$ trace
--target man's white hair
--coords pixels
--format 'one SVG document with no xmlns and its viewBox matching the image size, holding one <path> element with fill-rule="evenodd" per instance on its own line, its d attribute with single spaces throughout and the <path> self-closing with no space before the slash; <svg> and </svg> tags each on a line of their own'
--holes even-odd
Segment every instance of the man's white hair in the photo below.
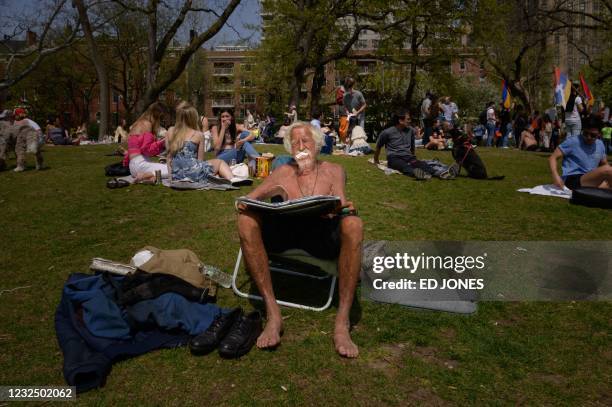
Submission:
<svg viewBox="0 0 612 407">
<path fill-rule="evenodd" d="M 309 131 L 315 143 L 315 155 L 319 153 L 324 143 L 324 136 L 320 129 L 315 127 L 308 122 L 298 121 L 289 126 L 283 141 L 284 146 L 287 152 L 291 153 L 291 139 L 292 133 L 295 128 L 304 128 Z"/>
</svg>

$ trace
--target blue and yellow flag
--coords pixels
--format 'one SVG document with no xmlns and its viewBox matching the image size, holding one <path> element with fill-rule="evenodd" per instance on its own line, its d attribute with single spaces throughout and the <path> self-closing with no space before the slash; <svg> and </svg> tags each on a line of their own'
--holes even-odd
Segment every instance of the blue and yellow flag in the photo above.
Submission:
<svg viewBox="0 0 612 407">
<path fill-rule="evenodd" d="M 558 67 L 555 67 L 555 104 L 565 107 L 569 98 L 571 90 L 571 83 L 565 73 L 562 73 Z"/>
<path fill-rule="evenodd" d="M 505 80 L 503 80 L 502 83 L 502 101 L 504 108 L 509 109 L 510 109 L 511 105 L 511 95 L 509 89 Z"/>
</svg>

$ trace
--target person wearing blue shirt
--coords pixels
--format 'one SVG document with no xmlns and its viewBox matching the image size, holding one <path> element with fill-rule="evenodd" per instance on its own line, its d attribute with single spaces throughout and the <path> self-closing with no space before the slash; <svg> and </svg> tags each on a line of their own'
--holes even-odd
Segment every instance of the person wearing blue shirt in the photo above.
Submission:
<svg viewBox="0 0 612 407">
<path fill-rule="evenodd" d="M 553 153 L 549 158 L 549 165 L 555 185 L 560 188 L 567 187 L 572 190 L 582 187 L 594 187 L 608 189 L 612 188 L 612 168 L 608 163 L 604 145 L 600 138 L 600 119 L 593 115 L 588 117 L 582 127 L 582 134 L 578 137 L 568 137 Z M 558 175 L 557 160 L 562 157 L 562 176 Z"/>
</svg>

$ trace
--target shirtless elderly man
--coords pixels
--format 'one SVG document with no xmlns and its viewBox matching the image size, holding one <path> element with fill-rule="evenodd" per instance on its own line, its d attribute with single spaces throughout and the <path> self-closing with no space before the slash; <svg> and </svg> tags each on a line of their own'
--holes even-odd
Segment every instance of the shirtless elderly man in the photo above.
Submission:
<svg viewBox="0 0 612 407">
<path fill-rule="evenodd" d="M 361 247 L 363 236 L 362 220 L 356 216 L 352 203 L 345 198 L 345 172 L 339 164 L 318 161 L 317 156 L 323 143 L 323 135 L 309 123 L 298 122 L 289 127 L 283 144 L 297 162 L 279 167 L 258 187 L 248 194 L 249 198 L 262 200 L 279 195 L 285 200 L 317 195 L 332 195 L 340 197 L 342 208 L 347 208 L 348 216 L 336 215 L 314 219 L 292 218 L 290 222 L 284 219 L 261 216 L 239 205 L 238 228 L 246 265 L 264 300 L 267 316 L 267 323 L 257 342 L 258 348 L 273 348 L 279 344 L 283 328 L 280 308 L 277 304 L 271 280 L 266 248 L 277 252 L 291 248 L 301 248 L 318 257 L 327 258 L 338 258 L 339 286 L 339 303 L 333 338 L 336 350 L 341 356 L 353 358 L 358 356 L 358 348 L 350 338 L 349 312 L 353 301 L 361 265 Z"/>
</svg>

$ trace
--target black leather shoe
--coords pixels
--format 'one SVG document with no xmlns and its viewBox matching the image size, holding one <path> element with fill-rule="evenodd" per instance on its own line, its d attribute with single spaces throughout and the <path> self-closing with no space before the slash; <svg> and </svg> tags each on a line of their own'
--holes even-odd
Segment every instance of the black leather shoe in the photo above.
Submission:
<svg viewBox="0 0 612 407">
<path fill-rule="evenodd" d="M 262 331 L 262 319 L 261 315 L 258 311 L 254 311 L 246 315 L 241 315 L 235 322 L 227 336 L 222 340 L 219 346 L 219 356 L 226 358 L 238 358 L 248 353 L 255 343 Z"/>
<path fill-rule="evenodd" d="M 243 312 L 241 308 L 235 308 L 229 312 L 218 316 L 206 331 L 195 337 L 190 341 L 189 346 L 191 353 L 195 355 L 204 355 L 211 352 L 219 345 L 223 338 L 227 335 L 237 319 L 243 315 Z"/>
</svg>

